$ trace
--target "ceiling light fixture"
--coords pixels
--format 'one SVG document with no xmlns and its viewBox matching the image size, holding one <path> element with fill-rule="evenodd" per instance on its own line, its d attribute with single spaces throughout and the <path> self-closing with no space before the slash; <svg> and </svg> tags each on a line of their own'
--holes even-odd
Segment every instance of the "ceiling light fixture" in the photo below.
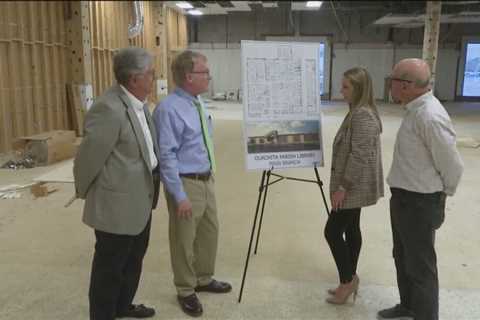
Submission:
<svg viewBox="0 0 480 320">
<path fill-rule="evenodd" d="M 306 7 L 313 8 L 320 8 L 322 5 L 322 1 L 307 1 L 306 6 Z"/>
<path fill-rule="evenodd" d="M 189 9 L 188 14 L 193 15 L 200 16 L 198 15 L 203 15 L 203 12 L 199 10 L 190 10 Z"/>
<path fill-rule="evenodd" d="M 192 9 L 194 8 L 190 3 L 186 2 L 178 2 L 177 1 L 176 6 L 183 9 Z"/>
</svg>

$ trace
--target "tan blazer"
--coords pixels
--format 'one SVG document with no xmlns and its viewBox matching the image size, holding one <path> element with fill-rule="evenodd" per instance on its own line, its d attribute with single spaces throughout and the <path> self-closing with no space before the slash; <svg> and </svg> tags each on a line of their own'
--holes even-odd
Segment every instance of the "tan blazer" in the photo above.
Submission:
<svg viewBox="0 0 480 320">
<path fill-rule="evenodd" d="M 158 173 L 152 174 L 148 151 L 141 125 L 128 98 L 119 86 L 113 86 L 97 99 L 85 117 L 85 134 L 74 161 L 74 174 L 77 197 L 85 199 L 83 222 L 97 230 L 116 234 L 137 235 L 144 229 L 157 202 L 159 185 Z M 158 154 L 158 147 L 156 131 L 150 114 L 145 107 L 145 115 L 151 132 L 155 153 Z"/>
<path fill-rule="evenodd" d="M 381 145 L 380 141 L 381 125 L 374 112 L 369 107 L 357 107 L 350 111 L 345 118 L 335 137 L 333 145 L 331 174 L 330 185 L 330 193 L 337 191 L 340 185 L 346 189 L 346 196 L 342 208 L 346 209 L 353 208 L 358 208 L 371 205 L 376 203 L 378 199 L 384 195 L 383 170 L 381 156 Z"/>
</svg>

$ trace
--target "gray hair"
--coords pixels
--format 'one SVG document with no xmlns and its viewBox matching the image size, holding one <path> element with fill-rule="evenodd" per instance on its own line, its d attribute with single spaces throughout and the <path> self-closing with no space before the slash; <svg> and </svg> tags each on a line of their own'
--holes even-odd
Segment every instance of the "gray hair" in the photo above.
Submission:
<svg viewBox="0 0 480 320">
<path fill-rule="evenodd" d="M 134 47 L 127 47 L 129 48 L 124 48 L 117 51 L 113 58 L 113 66 L 115 77 L 118 83 L 124 85 L 128 84 L 129 79 L 132 75 L 139 74 L 146 72 L 149 67 L 153 64 L 153 56 L 149 52 L 142 48 Z"/>
<path fill-rule="evenodd" d="M 414 82 L 416 87 L 421 88 L 425 88 L 430 84 L 431 80 L 431 76 L 427 76 L 429 77 L 425 79 L 416 79 Z"/>
</svg>

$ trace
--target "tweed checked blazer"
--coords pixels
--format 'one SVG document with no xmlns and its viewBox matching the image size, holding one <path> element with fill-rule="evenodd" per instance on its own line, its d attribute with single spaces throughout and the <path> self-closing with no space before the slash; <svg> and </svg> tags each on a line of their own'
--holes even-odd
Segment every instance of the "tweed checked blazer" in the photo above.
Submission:
<svg viewBox="0 0 480 320">
<path fill-rule="evenodd" d="M 159 175 L 158 171 L 152 172 L 148 149 L 142 128 L 128 97 L 119 86 L 114 86 L 98 98 L 87 113 L 85 119 L 85 134 L 74 161 L 74 173 L 76 193 L 78 198 L 85 199 L 83 218 L 84 223 L 97 230 L 120 235 L 137 235 L 144 229 L 157 202 L 159 185 Z M 155 128 L 150 114 L 145 106 L 144 111 L 151 134 L 155 153 L 158 155 L 158 146 Z"/>
<path fill-rule="evenodd" d="M 338 190 L 340 185 L 347 190 L 342 209 L 359 208 L 375 204 L 379 198 L 384 195 L 383 168 L 382 168 L 380 135 L 381 131 L 381 124 L 372 109 L 367 107 L 354 107 L 346 116 L 335 137 L 333 144 L 331 173 L 330 184 L 330 194 Z"/>
</svg>

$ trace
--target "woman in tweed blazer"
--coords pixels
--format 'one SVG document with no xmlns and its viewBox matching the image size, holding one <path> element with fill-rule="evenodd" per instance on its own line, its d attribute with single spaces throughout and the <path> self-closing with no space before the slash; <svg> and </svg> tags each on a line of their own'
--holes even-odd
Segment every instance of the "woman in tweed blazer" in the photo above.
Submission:
<svg viewBox="0 0 480 320">
<path fill-rule="evenodd" d="M 352 293 L 354 300 L 358 289 L 359 279 L 356 273 L 357 264 L 362 242 L 360 226 L 360 212 L 362 207 L 375 204 L 384 192 L 380 137 L 382 130 L 382 124 L 374 101 L 371 77 L 364 68 L 353 68 L 346 71 L 343 76 L 341 92 L 349 106 L 349 111 L 345 118 L 336 135 L 333 143 L 331 177 L 330 182 L 330 195 L 332 207 L 325 229 L 325 236 L 329 245 L 339 273 L 340 283 L 337 288 L 328 290 L 331 295 L 326 301 L 335 304 L 344 304 Z"/>
</svg>

